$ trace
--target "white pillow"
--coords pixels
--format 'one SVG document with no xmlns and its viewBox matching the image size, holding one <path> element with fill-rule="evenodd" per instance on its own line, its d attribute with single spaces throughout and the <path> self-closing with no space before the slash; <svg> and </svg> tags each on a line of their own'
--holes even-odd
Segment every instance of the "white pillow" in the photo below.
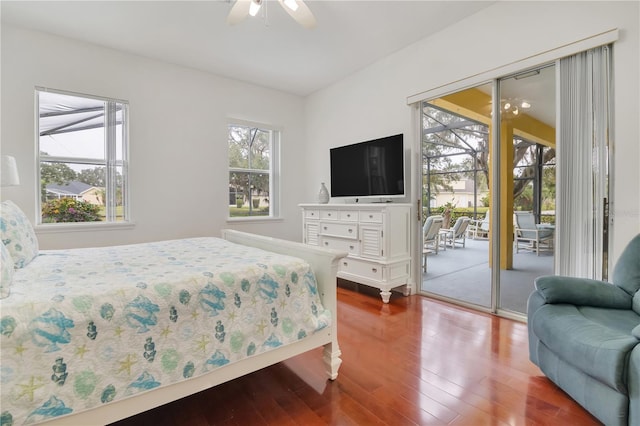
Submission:
<svg viewBox="0 0 640 426">
<path fill-rule="evenodd" d="M 32 226 L 25 214 L 12 201 L 8 200 L 0 203 L 0 236 L 10 255 L 16 268 L 21 268 L 25 266 L 37 256 L 39 250 L 38 241 Z"/>
<path fill-rule="evenodd" d="M 1 264 L 0 265 L 1 270 L 0 281 L 0 299 L 8 297 L 10 292 L 10 288 L 14 272 L 14 263 L 5 245 L 0 243 L 0 249 L 1 253 L 0 260 Z"/>
</svg>

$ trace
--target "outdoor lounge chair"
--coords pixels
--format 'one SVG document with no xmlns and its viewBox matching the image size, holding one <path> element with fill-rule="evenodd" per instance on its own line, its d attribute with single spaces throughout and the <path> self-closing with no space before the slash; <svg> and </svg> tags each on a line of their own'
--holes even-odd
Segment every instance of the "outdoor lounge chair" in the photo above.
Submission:
<svg viewBox="0 0 640 426">
<path fill-rule="evenodd" d="M 489 234 L 490 215 L 490 211 L 487 210 L 484 218 L 480 220 L 470 220 L 469 224 L 467 228 L 467 236 L 474 239 L 483 238 L 488 238 Z"/>
<path fill-rule="evenodd" d="M 454 249 L 455 249 L 457 243 L 464 247 L 466 242 L 466 233 L 470 219 L 465 216 L 460 216 L 456 221 L 454 225 L 451 229 L 444 231 L 444 240 L 445 247 L 449 246 Z"/>
<path fill-rule="evenodd" d="M 437 254 L 440 246 L 440 230 L 443 224 L 443 216 L 435 215 L 427 218 L 423 226 L 423 268 L 426 273 L 426 257 L 428 253 L 433 253 Z"/>
<path fill-rule="evenodd" d="M 554 229 L 546 226 L 535 223 L 535 218 L 533 212 L 514 212 L 515 237 L 514 242 L 517 254 L 520 249 L 535 251 L 539 257 L 540 250 L 553 250 Z"/>
</svg>

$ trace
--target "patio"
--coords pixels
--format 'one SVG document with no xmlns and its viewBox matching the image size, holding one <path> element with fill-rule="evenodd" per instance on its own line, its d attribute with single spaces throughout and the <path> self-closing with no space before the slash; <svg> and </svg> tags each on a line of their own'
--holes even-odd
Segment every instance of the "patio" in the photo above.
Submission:
<svg viewBox="0 0 640 426">
<path fill-rule="evenodd" d="M 427 256 L 427 272 L 423 273 L 421 291 L 487 307 L 490 307 L 491 287 L 491 271 L 489 267 L 489 240 L 466 239 L 466 247 L 446 250 L 440 249 L 437 255 L 432 253 Z M 526 314 L 526 303 L 529 295 L 533 290 L 535 277 L 553 274 L 553 252 L 541 252 L 539 257 L 533 252 L 513 253 L 513 269 L 501 271 L 500 280 L 501 287 L 500 296 L 500 308 Z"/>
</svg>

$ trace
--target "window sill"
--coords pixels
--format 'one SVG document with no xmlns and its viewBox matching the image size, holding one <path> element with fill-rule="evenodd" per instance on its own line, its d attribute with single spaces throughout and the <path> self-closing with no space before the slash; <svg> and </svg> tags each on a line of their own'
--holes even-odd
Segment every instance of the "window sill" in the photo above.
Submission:
<svg viewBox="0 0 640 426">
<path fill-rule="evenodd" d="M 71 232 L 102 231 L 133 229 L 135 226 L 135 222 L 125 222 L 105 223 L 99 222 L 101 223 L 73 223 L 45 224 L 36 225 L 34 228 L 36 234 L 65 233 Z"/>
<path fill-rule="evenodd" d="M 285 220 L 281 217 L 275 217 L 255 216 L 253 217 L 245 217 L 231 218 L 227 218 L 227 223 L 250 223 L 271 222 L 281 222 Z"/>
</svg>

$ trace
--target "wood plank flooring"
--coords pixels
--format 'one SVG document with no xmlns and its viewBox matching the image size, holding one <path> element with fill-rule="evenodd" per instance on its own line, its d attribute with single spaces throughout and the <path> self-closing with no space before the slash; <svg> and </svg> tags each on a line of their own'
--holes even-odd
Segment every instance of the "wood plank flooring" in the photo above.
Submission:
<svg viewBox="0 0 640 426">
<path fill-rule="evenodd" d="M 527 329 L 525 324 L 469 310 L 419 296 L 406 297 L 394 293 L 389 305 L 382 304 L 376 290 L 351 285 L 338 287 L 339 340 L 343 361 L 337 380 L 331 382 L 326 379 L 319 349 L 183 399 L 116 423 L 120 426 L 138 425 L 279 425 L 596 425 L 600 423 L 542 375 L 528 359 Z"/>
</svg>

